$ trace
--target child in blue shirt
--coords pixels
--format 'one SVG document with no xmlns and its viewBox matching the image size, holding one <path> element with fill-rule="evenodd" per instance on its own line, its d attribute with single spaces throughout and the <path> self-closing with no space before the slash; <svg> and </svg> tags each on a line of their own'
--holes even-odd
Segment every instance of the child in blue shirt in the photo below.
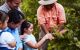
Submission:
<svg viewBox="0 0 80 50">
<path fill-rule="evenodd" d="M 45 41 L 45 40 L 49 39 L 52 40 L 53 39 L 52 35 L 48 33 L 49 34 L 46 34 L 38 43 L 36 40 L 33 34 L 32 35 L 33 29 L 33 24 L 28 22 L 25 20 L 21 25 L 21 34 L 23 35 L 19 36 L 23 38 L 22 39 L 24 42 L 24 50 L 38 50 L 38 49 Z"/>
<path fill-rule="evenodd" d="M 19 28 L 22 18 L 21 17 L 23 16 L 21 12 L 16 9 L 12 9 L 14 10 L 10 10 L 8 13 L 9 18 L 7 31 L 10 32 L 11 32 L 11 34 L 15 37 L 16 41 L 16 49 L 14 50 L 22 50 L 23 46 L 22 48 L 22 43 L 19 36 L 19 31 L 18 26 Z"/>
</svg>

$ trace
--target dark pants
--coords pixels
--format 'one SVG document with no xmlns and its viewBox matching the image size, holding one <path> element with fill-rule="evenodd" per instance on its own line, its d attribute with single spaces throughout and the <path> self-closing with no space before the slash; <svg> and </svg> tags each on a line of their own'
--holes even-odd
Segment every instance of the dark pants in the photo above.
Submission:
<svg viewBox="0 0 80 50">
<path fill-rule="evenodd" d="M 41 45 L 40 50 L 48 50 L 47 47 L 48 49 L 48 44 L 49 40 L 47 40 Z M 45 35 L 45 34 L 41 28 L 39 35 L 39 40 L 41 40 Z"/>
<path fill-rule="evenodd" d="M 12 50 L 5 47 L 0 47 L 0 50 Z"/>
</svg>

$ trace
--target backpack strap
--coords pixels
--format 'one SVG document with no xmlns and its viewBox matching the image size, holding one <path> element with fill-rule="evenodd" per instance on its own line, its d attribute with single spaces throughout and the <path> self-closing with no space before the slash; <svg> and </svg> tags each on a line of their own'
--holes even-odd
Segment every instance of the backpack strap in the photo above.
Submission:
<svg viewBox="0 0 80 50">
<path fill-rule="evenodd" d="M 2 32 L 1 30 L 0 35 L 1 37 Z"/>
</svg>

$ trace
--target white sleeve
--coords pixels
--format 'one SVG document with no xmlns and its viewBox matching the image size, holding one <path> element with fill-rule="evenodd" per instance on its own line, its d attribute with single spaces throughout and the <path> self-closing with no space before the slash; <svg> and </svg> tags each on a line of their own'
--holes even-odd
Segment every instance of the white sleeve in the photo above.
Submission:
<svg viewBox="0 0 80 50">
<path fill-rule="evenodd" d="M 15 41 L 15 39 L 13 35 L 11 33 L 7 32 L 4 32 L 3 31 L 2 36 L 6 43 L 10 43 Z"/>
<path fill-rule="evenodd" d="M 23 41 L 24 41 L 24 43 L 31 41 L 31 40 L 30 36 L 26 36 Z"/>
</svg>

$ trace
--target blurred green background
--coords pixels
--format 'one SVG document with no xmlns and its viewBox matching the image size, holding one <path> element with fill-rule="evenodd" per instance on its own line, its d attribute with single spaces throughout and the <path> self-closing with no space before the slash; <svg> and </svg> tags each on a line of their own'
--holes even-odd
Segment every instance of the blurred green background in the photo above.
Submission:
<svg viewBox="0 0 80 50">
<path fill-rule="evenodd" d="M 80 0 L 58 0 L 58 3 L 62 4 L 65 10 L 67 21 L 67 22 L 64 27 L 69 30 L 67 31 L 69 32 L 66 32 L 63 36 L 63 38 L 61 38 L 58 36 L 59 37 L 49 42 L 48 46 L 48 50 L 80 50 Z M 37 8 L 39 7 L 38 0 L 23 0 L 20 6 L 22 10 L 25 15 L 25 17 L 26 19 L 34 24 L 34 32 L 33 32 L 36 38 L 38 39 L 39 35 L 38 37 L 39 33 L 39 29 L 37 21 L 37 15 L 36 17 Z M 0 4 L 1 6 L 4 2 L 4 0 L 0 0 Z"/>
</svg>

